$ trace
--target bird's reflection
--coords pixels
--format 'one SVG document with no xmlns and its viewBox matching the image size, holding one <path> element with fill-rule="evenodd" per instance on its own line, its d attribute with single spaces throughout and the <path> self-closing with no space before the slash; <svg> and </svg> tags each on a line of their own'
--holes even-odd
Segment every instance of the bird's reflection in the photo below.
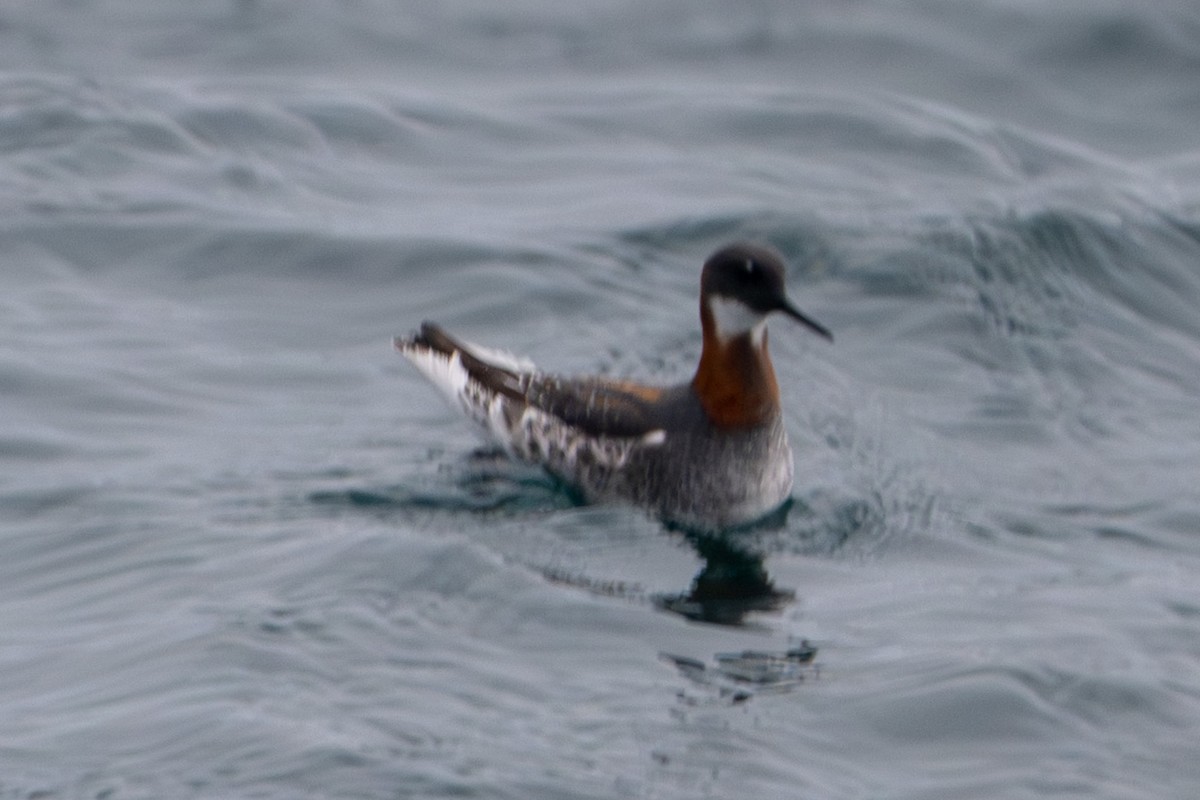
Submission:
<svg viewBox="0 0 1200 800">
<path fill-rule="evenodd" d="M 763 554 L 756 545 L 752 531 L 783 528 L 790 506 L 790 502 L 774 514 L 748 528 L 715 533 L 702 533 L 684 530 L 678 531 L 704 562 L 686 593 L 657 596 L 656 602 L 659 607 L 693 620 L 726 625 L 742 625 L 750 613 L 777 611 L 787 606 L 794 598 L 794 591 L 777 588 L 767 572 Z"/>
</svg>

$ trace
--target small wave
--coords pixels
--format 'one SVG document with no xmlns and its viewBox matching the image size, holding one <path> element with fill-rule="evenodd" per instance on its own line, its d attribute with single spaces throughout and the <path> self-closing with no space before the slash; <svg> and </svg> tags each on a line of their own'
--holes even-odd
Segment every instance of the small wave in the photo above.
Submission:
<svg viewBox="0 0 1200 800">
<path fill-rule="evenodd" d="M 432 479 L 418 482 L 425 485 L 403 485 L 387 487 L 354 487 L 312 491 L 307 496 L 308 502 L 327 509 L 359 511 L 387 516 L 421 511 L 443 515 L 522 515 L 579 505 L 579 497 L 568 487 L 537 468 L 527 467 L 490 451 L 478 451 L 469 461 L 441 471 Z"/>
</svg>

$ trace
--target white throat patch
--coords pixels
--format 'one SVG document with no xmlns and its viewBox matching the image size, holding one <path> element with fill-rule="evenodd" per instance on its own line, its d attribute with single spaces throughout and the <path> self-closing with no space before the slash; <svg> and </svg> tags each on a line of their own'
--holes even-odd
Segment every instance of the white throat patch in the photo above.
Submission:
<svg viewBox="0 0 1200 800">
<path fill-rule="evenodd" d="M 719 339 L 727 340 L 750 332 L 752 342 L 757 346 L 761 344 L 766 324 L 766 315 L 751 309 L 741 302 L 730 298 L 714 295 L 708 301 L 708 306 L 716 325 L 716 333 Z"/>
</svg>

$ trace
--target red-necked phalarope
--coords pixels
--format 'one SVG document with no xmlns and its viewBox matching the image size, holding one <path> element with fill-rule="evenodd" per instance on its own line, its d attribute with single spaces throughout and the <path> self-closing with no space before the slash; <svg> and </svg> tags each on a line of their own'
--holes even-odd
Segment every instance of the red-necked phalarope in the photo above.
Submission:
<svg viewBox="0 0 1200 800">
<path fill-rule="evenodd" d="M 425 322 L 416 334 L 394 339 L 394 346 L 471 418 L 484 426 L 511 454 L 542 467 L 580 489 L 587 500 L 622 499 L 644 508 L 671 523 L 697 530 L 718 530 L 752 522 L 777 509 L 789 496 L 793 479 L 793 459 L 782 418 L 779 389 L 768 352 L 766 320 L 771 312 L 781 311 L 831 341 L 830 331 L 801 312 L 785 294 L 783 258 L 770 247 L 740 242 L 720 249 L 704 265 L 699 298 L 704 347 L 692 381 L 666 388 L 601 377 L 566 377 L 541 373 L 531 363 L 453 338 L 433 323 Z"/>
</svg>

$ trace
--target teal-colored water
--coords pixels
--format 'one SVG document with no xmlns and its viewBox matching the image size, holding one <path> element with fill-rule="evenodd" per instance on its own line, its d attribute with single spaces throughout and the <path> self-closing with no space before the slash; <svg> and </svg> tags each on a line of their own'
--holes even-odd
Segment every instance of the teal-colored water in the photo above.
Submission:
<svg viewBox="0 0 1200 800">
<path fill-rule="evenodd" d="M 0 21 L 0 798 L 700 798 L 1193 798 L 1200 784 L 1200 312 L 1200 19 L 1188 4 L 1086 3 L 541 3 L 85 2 L 11 3 Z M 771 342 L 798 464 L 793 503 L 774 525 L 721 537 L 687 537 L 627 509 L 583 506 L 541 473 L 500 459 L 390 350 L 389 339 L 432 317 L 465 337 L 527 355 L 549 370 L 606 372 L 665 382 L 687 378 L 700 348 L 695 294 L 703 257 L 730 238 L 764 238 L 786 253 L 796 301 L 836 333 L 833 347 L 776 321 Z"/>
</svg>

